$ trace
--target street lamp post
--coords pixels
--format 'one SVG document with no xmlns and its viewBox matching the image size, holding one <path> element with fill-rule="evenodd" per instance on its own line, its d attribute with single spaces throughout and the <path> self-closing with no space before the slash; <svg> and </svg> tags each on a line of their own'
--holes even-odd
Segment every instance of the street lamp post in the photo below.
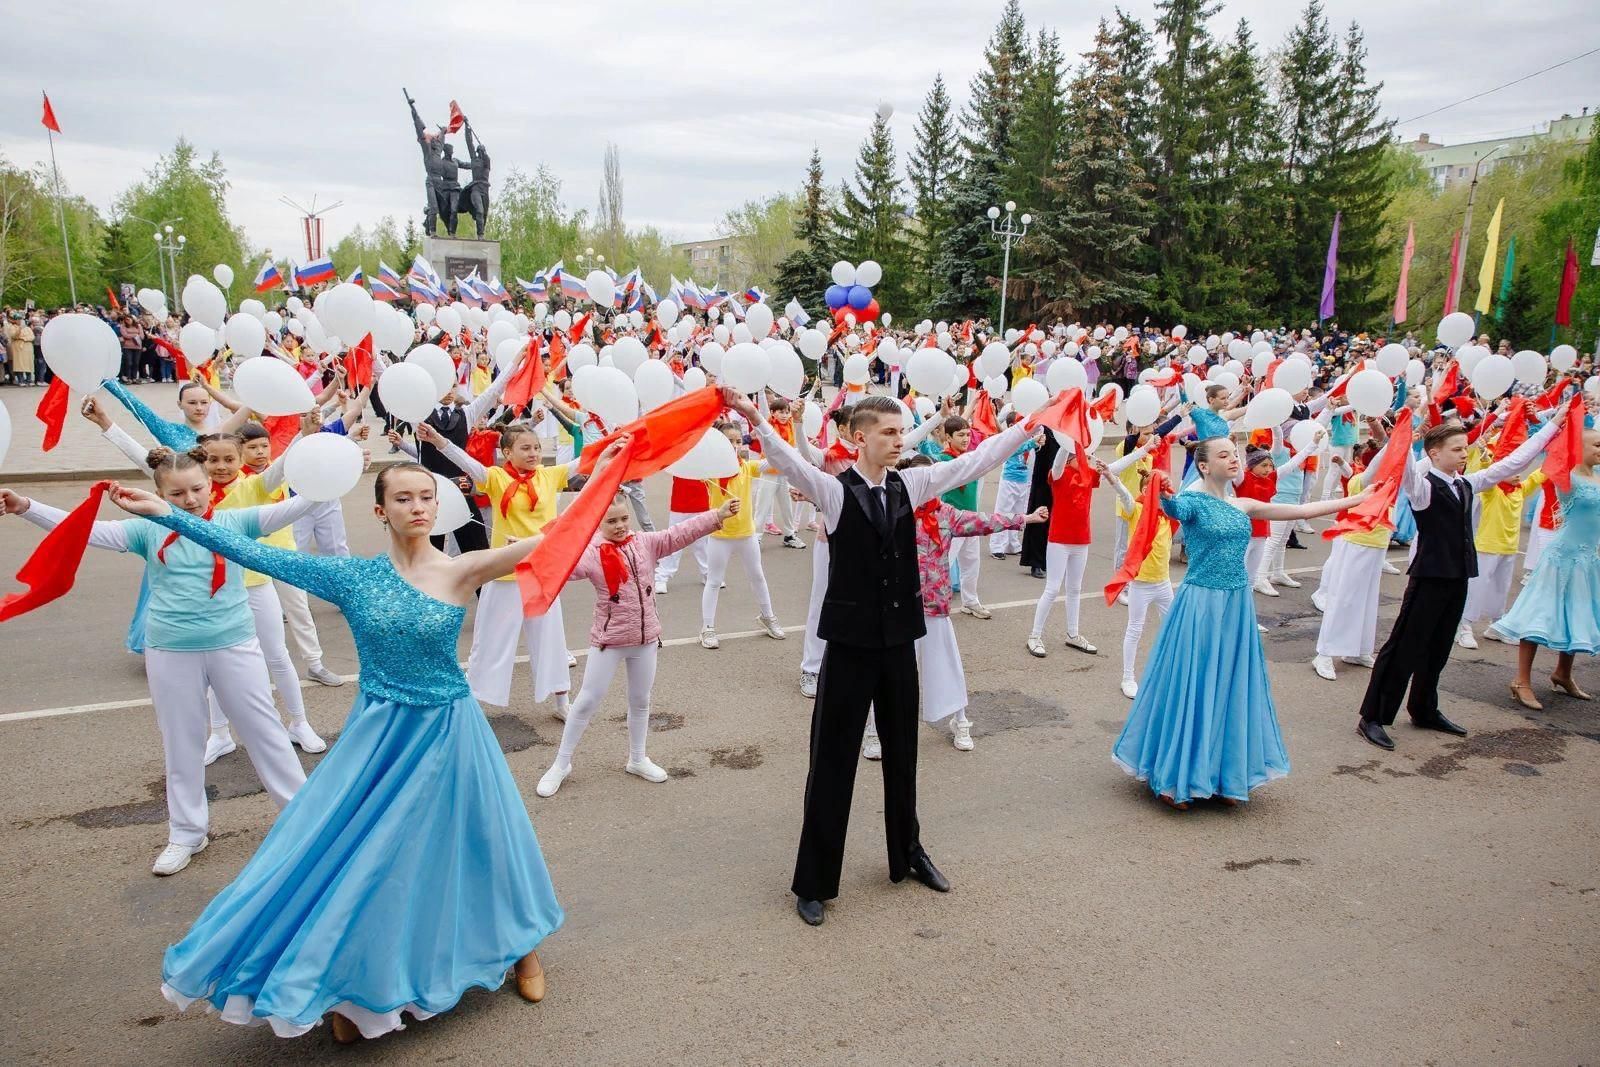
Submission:
<svg viewBox="0 0 1600 1067">
<path fill-rule="evenodd" d="M 181 291 L 177 283 L 178 279 L 177 254 L 185 247 L 187 239 L 185 235 L 175 234 L 172 224 L 166 224 L 154 235 L 159 255 L 165 258 L 167 269 L 163 271 L 164 279 L 169 276 L 171 280 L 171 292 L 169 293 L 168 306 L 181 313 Z"/>
<path fill-rule="evenodd" d="M 1459 262 L 1449 306 L 1454 308 L 1458 305 L 1462 286 L 1468 262 L 1467 253 L 1476 188 L 1482 163 L 1498 152 L 1508 147 L 1506 144 L 1500 144 L 1486 151 L 1475 160 L 1466 208 L 1461 241 Z"/>
<path fill-rule="evenodd" d="M 169 292 L 166 254 L 164 244 L 164 236 L 173 233 L 173 224 L 183 221 L 183 217 L 176 217 L 160 223 L 129 214 L 124 218 L 151 226 L 155 230 L 154 237 L 157 247 L 158 266 L 161 273 L 161 290 L 169 299 L 169 306 L 176 306 L 174 298 L 178 290 L 176 276 L 171 279 L 171 292 Z"/>
<path fill-rule="evenodd" d="M 997 206 L 991 206 L 986 213 L 990 221 L 992 235 L 1001 238 L 1003 246 L 1003 263 L 1000 312 L 997 332 L 1003 337 L 1007 297 L 1010 249 L 1013 242 L 1025 236 L 1032 221 L 1031 215 L 1027 213 L 1021 215 L 1019 228 L 1014 215 L 1017 205 L 1013 200 L 1005 203 L 1005 219 L 1003 223 L 998 222 L 1002 210 Z"/>
</svg>

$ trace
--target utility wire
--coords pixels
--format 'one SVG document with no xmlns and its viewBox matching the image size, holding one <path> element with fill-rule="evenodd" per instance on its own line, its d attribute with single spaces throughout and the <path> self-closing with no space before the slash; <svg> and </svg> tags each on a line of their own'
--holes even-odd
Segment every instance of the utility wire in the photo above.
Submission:
<svg viewBox="0 0 1600 1067">
<path fill-rule="evenodd" d="M 1396 125 L 1403 125 L 1438 114 L 1461 104 L 1473 101 L 1519 83 L 1577 61 L 1600 52 L 1600 46 L 1580 54 L 1502 84 L 1413 117 L 1401 120 Z"/>
</svg>

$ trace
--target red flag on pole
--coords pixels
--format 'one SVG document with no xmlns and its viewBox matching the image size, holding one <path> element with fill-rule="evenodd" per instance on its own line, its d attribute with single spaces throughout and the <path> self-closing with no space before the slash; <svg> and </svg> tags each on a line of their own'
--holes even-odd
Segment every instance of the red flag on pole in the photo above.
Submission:
<svg viewBox="0 0 1600 1067">
<path fill-rule="evenodd" d="M 1403 250 L 1402 262 L 1395 300 L 1392 312 L 1392 318 L 1396 324 L 1406 321 L 1408 297 L 1408 276 L 1414 253 L 1415 246 L 1414 223 L 1409 223 L 1407 236 Z"/>
<path fill-rule="evenodd" d="M 459 131 L 464 124 L 464 115 L 455 100 L 451 100 L 449 104 L 449 117 L 446 129 L 448 133 L 453 133 Z"/>
<path fill-rule="evenodd" d="M 43 94 L 43 108 L 41 120 L 43 126 L 54 133 L 61 133 L 60 128 L 47 94 Z"/>
<path fill-rule="evenodd" d="M 1571 308 L 1579 277 L 1579 266 L 1572 240 L 1569 236 L 1561 284 L 1556 308 L 1555 323 L 1561 326 L 1571 326 Z"/>
<path fill-rule="evenodd" d="M 1456 293 L 1456 286 L 1459 279 L 1461 267 L 1460 256 L 1461 233 L 1458 228 L 1453 237 L 1443 311 L 1443 315 L 1449 315 L 1455 311 Z"/>
<path fill-rule="evenodd" d="M 346 382 L 352 389 L 360 389 L 373 384 L 373 336 L 369 333 L 363 337 L 361 341 L 348 350 L 345 358 Z"/>
</svg>

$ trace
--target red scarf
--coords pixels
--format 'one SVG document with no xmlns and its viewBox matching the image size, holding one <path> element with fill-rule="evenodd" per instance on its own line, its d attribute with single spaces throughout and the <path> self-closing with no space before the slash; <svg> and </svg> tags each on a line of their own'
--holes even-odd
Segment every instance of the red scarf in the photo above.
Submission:
<svg viewBox="0 0 1600 1067">
<path fill-rule="evenodd" d="M 972 416 L 972 427 L 987 436 L 991 436 L 1000 432 L 992 400 L 986 391 L 979 391 L 973 405 Z"/>
<path fill-rule="evenodd" d="M 16 574 L 16 580 L 29 587 L 27 591 L 9 594 L 0 601 L 0 622 L 19 616 L 58 599 L 71 589 L 88 543 L 100 503 L 111 482 L 102 480 L 93 485 L 86 500 L 67 515 L 57 527 L 46 535 Z"/>
<path fill-rule="evenodd" d="M 211 485 L 210 504 L 213 509 L 226 497 L 229 489 L 233 483 L 223 483 L 212 480 Z"/>
<path fill-rule="evenodd" d="M 1164 481 L 1162 475 L 1170 472 L 1171 440 L 1169 436 L 1162 438 L 1155 451 L 1152 467 L 1140 499 L 1140 509 L 1125 552 L 1123 565 L 1104 589 L 1107 605 L 1114 603 L 1125 587 L 1138 575 L 1154 544 L 1161 522 L 1169 522 L 1176 529 L 1177 523 L 1166 516 L 1160 505 Z"/>
<path fill-rule="evenodd" d="M 224 558 L 219 554 L 212 552 L 213 562 L 210 594 L 213 598 L 223 585 L 226 578 L 226 564 Z M 166 548 L 181 538 L 178 532 L 171 532 L 163 541 L 157 550 L 157 559 L 165 566 L 165 559 L 164 555 Z M 214 511 L 214 507 L 208 507 L 201 517 L 206 521 L 212 521 Z M 212 492 L 215 493 L 215 485 Z"/>
<path fill-rule="evenodd" d="M 1527 399 L 1519 396 L 1512 400 L 1504 422 L 1491 454 L 1491 464 L 1509 456 L 1528 439 Z M 1521 485 L 1520 479 L 1498 483 L 1498 488 L 1507 496 L 1517 491 Z"/>
<path fill-rule="evenodd" d="M 506 462 L 502 468 L 511 480 L 511 484 L 503 493 L 500 500 L 500 513 L 503 519 L 508 516 L 510 505 L 519 490 L 527 495 L 529 511 L 536 510 L 539 499 L 534 481 L 538 473 L 537 469 L 521 476 L 511 462 Z"/>
<path fill-rule="evenodd" d="M 1585 406 L 1583 392 L 1574 395 L 1568 403 L 1567 421 L 1546 446 L 1546 458 L 1542 468 L 1559 492 L 1571 492 L 1571 472 L 1582 461 Z"/>
<path fill-rule="evenodd" d="M 938 545 L 940 538 L 940 525 L 939 520 L 941 500 L 936 497 L 916 506 L 915 515 L 922 528 L 934 545 Z"/>
<path fill-rule="evenodd" d="M 1043 426 L 1059 432 L 1073 441 L 1076 445 L 1074 462 L 1081 475 L 1086 478 L 1092 469 L 1089 454 L 1090 435 L 1087 419 L 1087 406 L 1082 391 L 1077 388 L 1070 388 L 1063 391 L 1044 408 L 1035 413 L 1028 421 L 1027 425 L 1031 430 Z"/>
<path fill-rule="evenodd" d="M 65 379 L 57 376 L 51 382 L 36 409 L 36 417 L 46 425 L 41 450 L 49 452 L 58 444 L 63 431 L 69 403 L 69 387 Z"/>
<path fill-rule="evenodd" d="M 603 540 L 599 543 L 598 550 L 602 573 L 610 596 L 615 599 L 622 584 L 631 576 L 626 557 L 620 547 L 632 541 L 631 535 L 622 542 Z"/>
</svg>

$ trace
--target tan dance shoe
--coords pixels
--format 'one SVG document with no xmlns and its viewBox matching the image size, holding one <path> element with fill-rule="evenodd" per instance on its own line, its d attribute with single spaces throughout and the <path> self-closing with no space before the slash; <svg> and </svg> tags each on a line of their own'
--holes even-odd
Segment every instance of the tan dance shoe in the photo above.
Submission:
<svg viewBox="0 0 1600 1067">
<path fill-rule="evenodd" d="M 520 972 L 521 960 L 513 969 L 513 975 L 518 994 L 525 1000 L 531 1003 L 540 1003 L 546 995 L 546 977 L 536 953 L 532 952 L 525 958 L 531 962 L 533 969 L 532 973 L 526 974 Z"/>
</svg>

